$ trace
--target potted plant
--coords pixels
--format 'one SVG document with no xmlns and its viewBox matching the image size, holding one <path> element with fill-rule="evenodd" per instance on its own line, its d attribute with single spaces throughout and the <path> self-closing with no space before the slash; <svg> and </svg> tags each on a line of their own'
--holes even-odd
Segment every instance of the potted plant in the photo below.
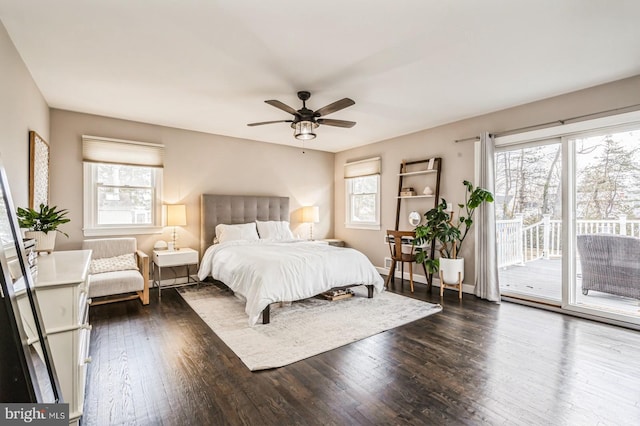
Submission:
<svg viewBox="0 0 640 426">
<path fill-rule="evenodd" d="M 25 238 L 35 238 L 36 242 L 36 246 L 35 250 L 39 252 L 52 252 L 55 245 L 55 238 L 58 231 L 68 237 L 68 235 L 58 229 L 59 226 L 70 221 L 66 216 L 69 210 L 64 209 L 58 210 L 56 206 L 50 207 L 44 204 L 40 204 L 38 211 L 30 208 L 17 208 L 18 225 L 22 228 L 28 229 L 25 233 Z"/>
<path fill-rule="evenodd" d="M 485 189 L 473 186 L 471 182 L 464 180 L 463 184 L 466 188 L 464 204 L 458 204 L 459 210 L 457 219 L 454 218 L 454 212 L 448 208 L 448 204 L 445 199 L 434 208 L 424 213 L 425 223 L 415 228 L 416 236 L 413 242 L 414 245 L 425 245 L 435 240 L 439 245 L 440 259 L 430 259 L 428 251 L 424 250 L 417 252 L 417 263 L 424 264 L 429 273 L 433 274 L 442 271 L 443 282 L 453 284 L 464 278 L 464 259 L 457 256 L 473 224 L 473 215 L 476 209 L 484 202 L 493 202 L 493 195 Z"/>
</svg>

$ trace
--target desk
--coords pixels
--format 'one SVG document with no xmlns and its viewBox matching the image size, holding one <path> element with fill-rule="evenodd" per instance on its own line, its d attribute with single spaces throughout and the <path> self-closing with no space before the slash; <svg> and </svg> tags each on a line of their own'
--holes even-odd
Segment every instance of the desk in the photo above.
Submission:
<svg viewBox="0 0 640 426">
<path fill-rule="evenodd" d="M 187 285 L 200 283 L 198 280 L 192 280 L 189 269 L 191 265 L 198 265 L 199 257 L 197 251 L 190 248 L 182 248 L 172 251 L 166 250 L 154 250 L 153 255 L 152 286 L 157 286 L 159 300 L 161 300 L 161 287 L 170 288 L 179 287 Z M 167 285 L 161 285 L 162 279 L 162 268 L 173 268 L 171 267 L 185 266 L 187 283 L 178 283 Z"/>
</svg>

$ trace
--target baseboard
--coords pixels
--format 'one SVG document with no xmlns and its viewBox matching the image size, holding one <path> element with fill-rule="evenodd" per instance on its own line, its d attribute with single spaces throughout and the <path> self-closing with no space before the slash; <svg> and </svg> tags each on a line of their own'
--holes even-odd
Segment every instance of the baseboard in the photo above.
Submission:
<svg viewBox="0 0 640 426">
<path fill-rule="evenodd" d="M 427 284 L 427 278 L 423 275 L 414 273 L 413 276 L 414 282 L 418 282 L 420 283 Z M 474 294 L 475 289 L 473 285 L 467 283 L 463 283 L 463 293 Z M 387 276 L 389 272 L 389 268 L 379 267 L 376 266 L 377 271 L 382 275 Z M 432 283 L 432 285 L 436 287 L 440 287 L 440 282 L 438 277 L 434 276 Z M 395 278 L 401 278 L 401 271 L 396 269 L 395 274 Z M 405 269 L 404 276 L 404 280 L 409 280 L 409 273 Z"/>
</svg>

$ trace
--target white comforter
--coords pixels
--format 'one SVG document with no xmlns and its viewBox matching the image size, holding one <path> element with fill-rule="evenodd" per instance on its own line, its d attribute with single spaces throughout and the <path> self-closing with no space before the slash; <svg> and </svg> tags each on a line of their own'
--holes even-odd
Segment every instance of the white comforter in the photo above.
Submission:
<svg viewBox="0 0 640 426">
<path fill-rule="evenodd" d="M 354 285 L 373 285 L 376 293 L 380 293 L 384 287 L 383 279 L 368 259 L 359 251 L 348 248 L 340 248 L 309 241 L 278 241 L 261 240 L 257 241 L 233 241 L 211 246 L 204 254 L 198 274 L 201 281 L 210 275 L 225 284 L 236 293 L 246 299 L 246 310 L 250 325 L 254 325 L 258 320 L 262 311 L 272 302 L 300 300 L 314 296 L 335 287 Z"/>
</svg>

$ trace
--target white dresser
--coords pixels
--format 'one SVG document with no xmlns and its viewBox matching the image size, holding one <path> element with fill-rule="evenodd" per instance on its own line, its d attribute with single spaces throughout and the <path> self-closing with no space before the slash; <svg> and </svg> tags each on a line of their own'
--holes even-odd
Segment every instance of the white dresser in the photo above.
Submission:
<svg viewBox="0 0 640 426">
<path fill-rule="evenodd" d="M 87 365 L 91 360 L 88 354 L 91 327 L 88 322 L 88 271 L 91 258 L 91 250 L 78 250 L 74 251 L 61 251 L 39 256 L 37 262 L 37 274 L 35 285 L 41 313 L 45 327 L 53 360 L 65 403 L 69 403 L 69 421 L 71 425 L 78 425 L 83 411 L 84 393 Z"/>
</svg>

